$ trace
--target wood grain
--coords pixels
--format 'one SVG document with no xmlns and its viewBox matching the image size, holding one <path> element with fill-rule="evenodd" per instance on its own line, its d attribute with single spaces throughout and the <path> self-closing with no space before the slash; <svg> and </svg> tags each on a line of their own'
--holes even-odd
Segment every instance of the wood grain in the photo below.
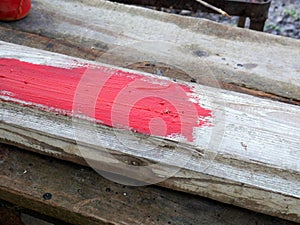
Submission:
<svg viewBox="0 0 300 225">
<path fill-rule="evenodd" d="M 39 35 L 61 42 L 74 44 L 88 56 L 98 61 L 124 67 L 128 66 L 133 63 L 144 61 L 160 62 L 186 70 L 189 77 L 185 78 L 189 81 L 193 79 L 202 84 L 213 86 L 227 84 L 233 84 L 239 87 L 245 87 L 282 97 L 287 101 L 291 99 L 300 101 L 299 80 L 299 41 L 217 24 L 206 20 L 177 16 L 136 7 L 113 3 L 105 1 L 86 0 L 82 1 L 58 0 L 53 1 L 45 0 L 37 0 L 32 2 L 34 8 L 28 18 L 18 22 L 0 25 Z M 58 51 L 57 46 L 53 46 L 52 51 Z M 37 44 L 32 42 L 27 44 L 33 46 Z M 166 44 L 164 48 L 160 47 L 162 43 Z M 207 80 L 208 75 L 213 78 Z M 17 42 L 17 37 L 12 41 Z M 180 75 L 179 80 L 184 78 Z M 73 54 L 70 50 L 69 54 Z"/>
<path fill-rule="evenodd" d="M 155 186 L 137 187 L 120 185 L 103 178 L 90 168 L 85 167 L 28 152 L 12 147 L 0 145 L 0 149 L 5 149 L 8 153 L 8 157 L 0 166 L 0 199 L 4 199 L 15 204 L 20 211 L 25 207 L 27 214 L 29 210 L 73 224 L 126 224 L 130 225 L 137 224 L 196 224 L 207 225 L 238 224 L 251 225 L 255 224 L 274 225 L 295 225 L 295 223 L 264 215 L 228 205 L 219 203 L 197 196 Z M 46 193 L 52 194 L 52 199 L 46 200 L 42 197 Z"/>
<path fill-rule="evenodd" d="M 43 110 L 39 106 L 29 107 L 22 104 L 16 104 L 19 99 L 7 99 L 2 89 L 0 115 L 0 136 L 1 142 L 7 143 L 29 149 L 41 153 L 76 162 L 83 163 L 82 154 L 89 163 L 96 168 L 143 180 L 146 175 L 158 179 L 166 177 L 173 172 L 175 176 L 159 184 L 167 187 L 196 194 L 290 220 L 300 222 L 300 213 L 300 182 L 299 171 L 300 107 L 195 84 L 184 83 L 193 87 L 196 93 L 202 101 L 202 105 L 212 110 L 216 114 L 211 127 L 202 127 L 195 129 L 197 138 L 194 143 L 185 142 L 170 138 L 152 137 L 112 128 L 80 119 L 75 120 L 68 116 Z M 1 42 L 0 49 L 0 58 L 13 58 L 45 65 L 64 67 L 69 67 L 71 62 L 93 63 L 84 60 Z M 143 72 L 144 77 L 154 77 Z M 139 167 L 135 165 L 145 165 L 148 167 Z M 137 139 L 139 144 L 133 144 Z M 151 151 L 144 151 L 150 147 Z"/>
</svg>

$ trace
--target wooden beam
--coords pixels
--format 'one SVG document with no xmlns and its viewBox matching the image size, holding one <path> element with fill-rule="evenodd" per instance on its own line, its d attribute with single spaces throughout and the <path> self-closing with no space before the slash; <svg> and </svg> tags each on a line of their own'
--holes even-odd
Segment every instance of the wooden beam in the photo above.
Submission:
<svg viewBox="0 0 300 225">
<path fill-rule="evenodd" d="M 243 87 L 282 97 L 287 101 L 291 99 L 300 101 L 299 60 L 299 51 L 300 45 L 298 40 L 275 36 L 227 26 L 200 19 L 178 16 L 137 7 L 113 3 L 107 1 L 97 0 L 70 1 L 66 0 L 39 0 L 34 2 L 31 14 L 24 20 L 12 23 L 1 23 L 1 26 L 7 27 L 43 36 L 58 41 L 58 46 L 62 42 L 71 43 L 81 50 L 80 54 L 98 61 L 122 67 L 127 67 L 136 62 L 151 61 L 155 64 L 161 62 L 179 68 L 189 68 L 184 75 L 179 73 L 177 78 L 188 81 L 193 80 L 206 85 L 218 85 L 228 87 L 233 84 L 243 90 Z M 15 38 L 4 36 L 4 40 L 10 40 L 17 43 L 21 36 L 16 34 Z M 55 43 L 45 48 L 49 50 L 59 51 Z M 79 50 L 67 52 L 73 56 Z M 208 74 L 215 78 L 211 80 L 206 79 Z M 35 46 L 37 42 L 33 41 L 27 45 Z M 167 45 L 163 48 L 159 45 L 163 43 Z"/>
<path fill-rule="evenodd" d="M 49 216 L 73 224 L 130 224 L 217 224 L 225 221 L 234 224 L 252 225 L 254 220 L 258 223 L 277 225 L 295 225 L 295 223 L 241 209 L 196 196 L 153 186 L 143 187 L 136 187 L 120 185 L 103 178 L 91 169 L 63 161 L 30 153 L 16 148 L 0 145 L 0 157 L 4 151 L 6 156 L 0 164 L 0 199 L 4 199 L 16 205 L 17 210 L 26 209 L 25 213 L 32 212 L 37 212 L 42 216 Z M 48 198 L 42 197 L 47 193 Z"/>
<path fill-rule="evenodd" d="M 16 45 L 0 42 L 0 60 L 1 64 L 0 85 L 1 106 L 0 111 L 0 141 L 29 149 L 37 152 L 80 163 L 87 163 L 97 169 L 108 178 L 137 185 L 161 181 L 160 185 L 196 194 L 290 220 L 299 222 L 300 202 L 299 123 L 300 107 L 272 101 L 200 85 L 171 80 L 163 77 L 114 67 Z M 147 136 L 149 130 L 144 130 L 143 118 L 153 122 L 151 116 L 157 116 L 157 109 L 166 125 L 175 135 L 169 135 L 168 131 L 160 133 L 162 129 L 162 119 L 149 125 L 153 136 Z M 118 120 L 124 114 L 126 118 L 127 107 L 136 110 L 131 126 L 124 126 L 128 120 Z M 102 172 L 108 171 L 139 180 L 141 183 L 127 179 L 121 181 Z M 176 121 L 168 120 L 179 115 L 182 129 L 176 130 Z M 162 106 L 167 101 L 171 102 L 176 109 L 170 107 L 160 111 Z M 107 120 L 107 107 L 111 103 L 111 121 Z M 97 109 L 95 114 L 85 109 L 91 109 L 90 104 Z M 92 104 L 97 97 L 102 100 L 96 104 Z M 135 104 L 142 100 L 146 100 L 147 104 Z M 131 97 L 133 92 L 140 98 Z M 193 122 L 195 116 L 201 120 Z M 116 90 L 118 94 L 111 98 Z M 160 99 L 155 102 L 152 97 Z M 105 77 L 109 79 L 102 83 Z M 179 109 L 178 114 L 173 113 Z"/>
</svg>

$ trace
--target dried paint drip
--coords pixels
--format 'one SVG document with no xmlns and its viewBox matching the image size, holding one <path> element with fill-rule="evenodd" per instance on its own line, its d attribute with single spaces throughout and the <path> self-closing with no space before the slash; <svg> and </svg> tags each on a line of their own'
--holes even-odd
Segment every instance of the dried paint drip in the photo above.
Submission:
<svg viewBox="0 0 300 225">
<path fill-rule="evenodd" d="M 145 134 L 160 136 L 182 136 L 189 141 L 193 141 L 193 128 L 209 125 L 208 118 L 212 116 L 212 112 L 200 106 L 199 99 L 193 99 L 193 91 L 187 86 L 167 80 L 144 76 L 133 73 L 101 66 L 97 67 L 90 65 L 83 66 L 69 69 L 23 62 L 15 59 L 0 59 L 0 93 L 3 98 L 21 102 L 25 105 L 30 105 L 58 112 L 62 112 L 71 115 L 72 113 L 79 114 L 95 119 L 98 122 L 109 126 L 133 130 Z"/>
</svg>

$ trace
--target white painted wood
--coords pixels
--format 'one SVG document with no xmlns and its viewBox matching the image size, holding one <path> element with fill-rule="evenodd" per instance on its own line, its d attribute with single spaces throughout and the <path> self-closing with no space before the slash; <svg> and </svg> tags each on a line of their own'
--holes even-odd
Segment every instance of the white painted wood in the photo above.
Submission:
<svg viewBox="0 0 300 225">
<path fill-rule="evenodd" d="M 149 137 L 137 134 L 133 137 L 131 133 L 105 127 L 100 125 L 92 126 L 90 122 L 79 119 L 75 119 L 42 110 L 40 105 L 33 108 L 15 104 L 18 100 L 2 95 L 6 90 L 0 90 L 0 138 L 1 142 L 9 143 L 39 152 L 74 161 L 82 156 L 83 152 L 86 159 L 95 160 L 99 162 L 90 165 L 125 175 L 130 175 L 142 180 L 150 174 L 153 179 L 162 179 L 171 174 L 175 176 L 161 185 L 206 196 L 221 201 L 238 205 L 243 207 L 300 222 L 300 122 L 300 106 L 291 105 L 195 84 L 185 83 L 195 89 L 195 95 L 199 97 L 203 106 L 213 110 L 215 117 L 212 121 L 214 126 L 198 128 L 194 131 L 197 138 L 193 144 L 171 138 Z M 0 58 L 17 58 L 24 61 L 61 67 L 71 67 L 87 61 L 48 52 L 0 42 Z M 132 171 L 126 164 L 140 164 L 147 166 L 143 168 L 137 167 Z M 150 165 L 152 161 L 160 164 Z M 144 76 L 153 76 L 144 72 Z M 181 167 L 181 172 L 176 174 Z"/>
</svg>

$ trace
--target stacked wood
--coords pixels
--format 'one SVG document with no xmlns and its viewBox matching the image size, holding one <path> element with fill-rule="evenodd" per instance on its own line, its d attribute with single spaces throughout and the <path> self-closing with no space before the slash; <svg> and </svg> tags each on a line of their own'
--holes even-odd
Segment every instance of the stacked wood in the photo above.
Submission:
<svg viewBox="0 0 300 225">
<path fill-rule="evenodd" d="M 228 27 L 203 20 L 188 18 L 102 1 L 39 0 L 34 3 L 34 9 L 26 19 L 15 23 L 1 24 L 1 39 L 20 44 L 80 57 L 95 61 L 90 61 L 2 42 L 0 44 L 0 96 L 1 100 L 0 117 L 0 141 L 40 153 L 94 167 L 104 176 L 120 181 L 119 177 L 108 176 L 103 170 L 136 179 L 121 181 L 133 184 L 157 183 L 162 186 L 207 197 L 260 212 L 299 222 L 300 203 L 299 152 L 300 118 L 299 41 Z M 147 100 L 152 107 L 147 111 L 142 103 L 133 106 L 149 94 L 160 102 Z M 127 107 L 129 92 L 138 94 Z M 106 77 L 118 85 L 115 90 L 113 85 L 106 86 Z M 123 67 L 155 73 L 151 74 L 129 70 Z M 175 120 L 177 125 L 172 127 L 172 120 L 175 116 L 181 120 Z M 161 124 L 167 125 L 171 129 L 161 129 Z M 102 105 L 100 100 L 104 95 L 106 104 Z M 252 94 L 246 95 L 221 88 Z M 132 118 L 129 110 L 133 108 L 135 112 Z M 99 92 L 104 87 L 111 92 Z M 134 120 L 132 124 L 128 123 L 128 117 Z M 183 109 L 174 114 L 176 108 Z M 168 108 L 163 108 L 169 100 Z"/>
</svg>

